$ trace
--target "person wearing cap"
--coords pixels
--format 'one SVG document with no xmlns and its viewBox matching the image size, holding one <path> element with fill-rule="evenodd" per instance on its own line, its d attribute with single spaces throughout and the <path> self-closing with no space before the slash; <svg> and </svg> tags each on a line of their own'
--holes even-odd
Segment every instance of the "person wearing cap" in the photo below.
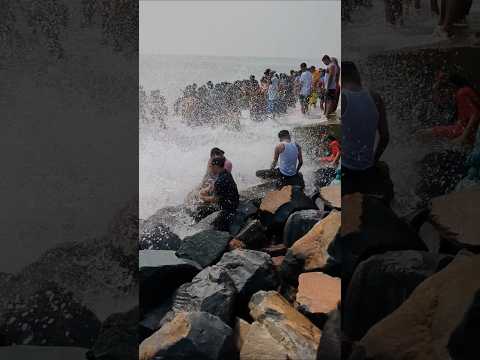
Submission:
<svg viewBox="0 0 480 360">
<path fill-rule="evenodd" d="M 225 158 L 219 157 L 211 159 L 211 170 L 216 178 L 212 189 L 207 187 L 200 192 L 200 198 L 204 203 L 218 206 L 220 212 L 216 219 L 214 220 L 213 225 L 218 231 L 228 231 L 234 217 L 239 204 L 239 195 L 237 186 L 230 172 L 225 169 Z M 214 191 L 210 195 L 210 190 Z"/>
</svg>

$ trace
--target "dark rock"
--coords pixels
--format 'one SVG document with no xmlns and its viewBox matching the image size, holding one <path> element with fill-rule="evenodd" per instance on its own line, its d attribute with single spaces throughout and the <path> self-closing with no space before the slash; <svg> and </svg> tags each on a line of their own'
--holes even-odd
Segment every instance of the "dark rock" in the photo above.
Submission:
<svg viewBox="0 0 480 360">
<path fill-rule="evenodd" d="M 262 248 L 261 251 L 266 253 L 272 257 L 284 256 L 285 255 L 287 251 L 287 247 L 283 244 L 273 244 L 265 248 Z"/>
<path fill-rule="evenodd" d="M 323 218 L 325 212 L 318 210 L 303 210 L 292 213 L 289 217 L 285 225 L 283 233 L 283 243 L 288 247 L 292 246 L 294 242 L 302 237 L 311 230 L 314 225 Z"/>
<path fill-rule="evenodd" d="M 18 345 L 14 346 L 0 347 L 0 359 L 17 360 L 31 359 L 40 360 L 85 360 L 88 349 L 87 348 L 60 346 L 27 346 Z"/>
<path fill-rule="evenodd" d="M 448 359 L 448 344 L 450 337 L 460 323 L 471 304 L 475 294 L 480 288 L 480 277 L 471 275 L 480 273 L 480 255 L 456 257 L 447 267 L 428 278 L 418 285 L 406 301 L 392 313 L 373 326 L 361 340 L 358 344 L 363 347 L 368 359 L 389 359 L 393 360 L 410 359 L 427 359 L 431 358 Z"/>
<path fill-rule="evenodd" d="M 234 359 L 234 352 L 233 333 L 231 328 L 215 316 L 204 312 L 194 312 L 192 313 L 178 313 L 171 321 L 167 323 L 159 330 L 140 344 L 139 355 L 140 360 L 160 359 L 197 360 L 213 360 Z"/>
<path fill-rule="evenodd" d="M 238 292 L 238 304 L 246 304 L 252 295 L 259 290 L 274 290 L 278 285 L 278 280 L 275 273 L 272 260 L 270 256 L 262 252 L 251 250 L 238 250 L 240 249 L 225 253 L 217 265 L 225 268 L 232 279 Z"/>
<path fill-rule="evenodd" d="M 183 312 L 193 312 L 200 311 L 209 313 L 217 316 L 224 322 L 230 324 L 232 320 L 234 307 L 237 293 L 235 285 L 233 281 L 225 268 L 215 265 L 204 269 L 194 277 L 190 283 L 183 284 L 175 293 L 173 297 L 173 301 L 172 312 L 176 313 Z"/>
<path fill-rule="evenodd" d="M 423 199 L 428 200 L 437 196 L 443 195 L 453 190 L 460 180 L 466 175 L 467 171 L 465 164 L 466 157 L 465 153 L 451 150 L 447 150 L 442 152 L 437 152 L 426 155 L 421 161 L 419 165 L 419 178 L 421 179 L 416 189 L 416 194 Z"/>
<path fill-rule="evenodd" d="M 328 167 L 324 167 L 319 169 L 314 172 L 314 183 L 317 188 L 325 187 L 330 185 L 331 182 L 335 179 L 336 175 L 336 168 Z"/>
<path fill-rule="evenodd" d="M 448 350 L 452 360 L 466 360 L 471 359 L 471 356 L 477 352 L 478 342 L 478 335 L 480 332 L 480 290 L 477 290 L 474 296 L 473 301 L 464 316 L 460 323 L 451 334 L 448 344 Z"/>
<path fill-rule="evenodd" d="M 3 321 L 0 327 L 0 333 L 4 334 L 7 344 L 53 346 L 68 346 L 89 348 L 93 345 L 102 324 L 93 313 L 78 302 L 71 293 L 64 290 L 55 285 L 55 283 L 36 292 L 27 299 L 15 301 L 9 304 L 6 311 L 2 314 Z"/>
<path fill-rule="evenodd" d="M 442 240 L 439 232 L 429 221 L 425 221 L 420 228 L 418 234 L 421 239 L 430 252 L 439 254 L 442 243 Z"/>
<path fill-rule="evenodd" d="M 143 312 L 147 312 L 163 302 L 182 284 L 190 281 L 201 269 L 201 266 L 192 261 L 178 258 L 173 251 L 159 250 L 142 250 L 139 254 L 140 286 L 140 307 Z"/>
<path fill-rule="evenodd" d="M 87 354 L 87 358 L 96 360 L 107 359 L 125 360 L 138 358 L 138 333 L 137 333 L 139 317 L 139 313 L 138 308 L 135 308 L 125 313 L 114 314 L 110 316 L 103 322 L 100 333 L 93 347 Z"/>
<path fill-rule="evenodd" d="M 172 250 L 176 251 L 180 247 L 181 239 L 177 235 L 170 231 L 168 227 L 162 224 L 153 227 L 151 230 L 144 232 L 140 235 L 139 246 L 140 250 Z"/>
<path fill-rule="evenodd" d="M 173 230 L 178 223 L 180 221 L 178 220 L 188 216 L 186 207 L 183 204 L 178 206 L 171 206 L 160 209 L 153 215 L 144 221 L 140 229 L 140 233 L 149 232 L 157 226 L 163 224 Z"/>
<path fill-rule="evenodd" d="M 277 188 L 274 180 L 257 185 L 256 185 L 239 192 L 241 202 L 242 201 L 251 201 L 255 206 L 259 207 L 261 201 L 265 196 L 269 192 L 273 191 Z"/>
<path fill-rule="evenodd" d="M 139 323 L 138 333 L 140 342 L 153 334 L 157 330 L 159 329 L 160 325 L 167 314 L 171 311 L 173 304 L 173 293 L 172 295 L 165 300 L 165 301 L 158 305 L 152 310 L 145 314 Z"/>
<path fill-rule="evenodd" d="M 375 254 L 380 254 L 388 251 L 405 250 L 428 250 L 416 233 L 389 208 L 382 200 L 370 195 L 366 195 L 358 194 L 347 195 L 342 198 L 343 206 L 341 233 L 335 239 L 329 249 L 329 254 L 333 257 L 329 260 L 331 265 L 341 264 L 342 287 L 347 286 L 356 267 L 360 262 Z"/>
<path fill-rule="evenodd" d="M 329 314 L 328 319 L 323 328 L 317 355 L 317 360 L 341 360 L 341 315 L 339 310 L 335 310 Z"/>
<path fill-rule="evenodd" d="M 176 254 L 179 257 L 192 260 L 204 267 L 214 264 L 222 255 L 227 249 L 228 243 L 232 238 L 229 233 L 212 230 L 205 230 L 191 236 L 184 238 L 181 245 Z"/>
<path fill-rule="evenodd" d="M 236 236 L 241 230 L 245 224 L 248 220 L 256 215 L 258 211 L 258 207 L 253 200 L 248 201 L 244 201 L 240 202 L 239 207 L 238 207 L 235 215 L 229 230 L 232 236 Z"/>
<path fill-rule="evenodd" d="M 214 225 L 215 221 L 219 215 L 220 215 L 221 211 L 217 211 L 213 213 L 204 218 L 197 223 L 192 226 L 191 225 L 192 233 L 195 233 L 207 230 L 215 230 L 215 226 Z"/>
<path fill-rule="evenodd" d="M 426 252 L 406 250 L 406 251 L 388 252 L 384 254 L 373 256 L 363 262 L 357 267 L 343 302 L 343 332 L 352 340 L 358 340 L 363 337 L 370 327 L 391 313 L 402 304 L 419 284 L 432 275 L 446 266 L 454 257 L 446 255 L 439 255 Z"/>
<path fill-rule="evenodd" d="M 263 200 L 259 210 L 260 220 L 269 229 L 273 231 L 282 231 L 284 225 L 290 215 L 296 211 L 312 209 L 317 209 L 314 203 L 310 198 L 306 196 L 301 188 L 294 186 L 286 186 L 280 190 L 269 193 Z"/>
<path fill-rule="evenodd" d="M 259 220 L 250 220 L 241 230 L 234 238 L 241 241 L 246 245 L 247 248 L 252 249 L 258 249 L 266 245 L 268 239 L 266 234 L 266 230 Z"/>
<path fill-rule="evenodd" d="M 205 204 L 201 203 L 200 204 L 196 204 L 188 207 L 186 209 L 187 214 L 193 218 L 195 222 L 198 222 L 212 214 L 218 211 L 219 209 L 217 206 L 209 204 Z"/>
</svg>

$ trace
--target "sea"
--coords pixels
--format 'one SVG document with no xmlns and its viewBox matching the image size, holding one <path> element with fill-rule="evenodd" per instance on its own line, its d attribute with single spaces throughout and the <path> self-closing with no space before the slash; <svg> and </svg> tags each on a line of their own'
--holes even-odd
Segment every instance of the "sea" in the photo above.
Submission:
<svg viewBox="0 0 480 360">
<path fill-rule="evenodd" d="M 277 141 L 277 133 L 282 129 L 292 130 L 296 126 L 324 121 L 318 116 L 305 117 L 300 112 L 300 108 L 290 109 L 287 115 L 274 119 L 257 122 L 251 120 L 248 111 L 242 111 L 240 131 L 219 127 L 189 127 L 178 117 L 173 115 L 172 104 L 181 94 L 186 85 L 194 83 L 200 86 L 208 81 L 216 82 L 246 79 L 253 74 L 259 80 L 266 68 L 270 68 L 279 72 L 288 72 L 292 69 L 298 69 L 301 62 L 317 66 L 321 64 L 320 59 L 284 58 L 227 57 L 156 55 L 140 55 L 140 84 L 146 91 L 159 90 L 166 98 L 169 108 L 169 115 L 166 120 L 166 129 L 153 128 L 149 130 L 141 129 L 139 145 L 139 200 L 140 219 L 146 219 L 163 207 L 181 204 L 189 192 L 199 184 L 205 172 L 211 147 L 218 147 L 225 151 L 226 157 L 233 162 L 233 176 L 240 190 L 260 183 L 254 171 L 270 167 L 274 146 Z M 304 176 L 309 176 L 315 164 L 308 158 L 303 169 Z M 181 235 L 183 229 L 174 229 Z"/>
</svg>

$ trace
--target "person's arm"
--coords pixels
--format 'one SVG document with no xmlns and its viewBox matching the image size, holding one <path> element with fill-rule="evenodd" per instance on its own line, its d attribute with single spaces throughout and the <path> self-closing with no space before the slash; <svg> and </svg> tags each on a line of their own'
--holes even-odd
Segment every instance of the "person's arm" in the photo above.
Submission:
<svg viewBox="0 0 480 360">
<path fill-rule="evenodd" d="M 284 150 L 284 146 L 283 144 L 279 144 L 275 147 L 273 161 L 271 165 L 271 170 L 274 170 L 278 162 L 279 157 L 280 153 Z"/>
<path fill-rule="evenodd" d="M 303 164 L 303 156 L 302 151 L 300 145 L 296 144 L 298 151 L 298 158 L 297 173 L 299 172 Z"/>
<path fill-rule="evenodd" d="M 328 80 L 326 86 L 327 91 L 329 89 L 331 84 L 335 79 L 335 77 L 333 75 L 333 68 L 334 67 L 330 66 L 327 68 L 328 76 Z"/>
<path fill-rule="evenodd" d="M 385 150 L 388 145 L 389 141 L 389 132 L 388 125 L 384 103 L 382 98 L 378 94 L 372 93 L 372 97 L 373 97 L 376 104 L 379 116 L 378 126 L 379 140 L 374 156 L 375 162 L 378 162 Z"/>
</svg>

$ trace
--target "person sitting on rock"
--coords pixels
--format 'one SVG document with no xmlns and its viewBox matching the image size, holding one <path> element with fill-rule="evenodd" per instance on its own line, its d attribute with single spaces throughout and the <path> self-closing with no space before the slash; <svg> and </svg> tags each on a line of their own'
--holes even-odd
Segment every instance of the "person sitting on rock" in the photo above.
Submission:
<svg viewBox="0 0 480 360">
<path fill-rule="evenodd" d="M 300 170 L 303 164 L 303 157 L 301 147 L 297 143 L 292 142 L 290 134 L 287 130 L 281 130 L 278 135 L 280 143 L 275 146 L 273 162 L 270 169 L 273 173 L 274 177 L 279 180 L 279 188 L 288 185 L 297 185 L 303 188 L 305 185 Z M 278 168 L 276 167 L 278 163 Z"/>
<path fill-rule="evenodd" d="M 342 62 L 342 92 L 341 96 L 342 146 L 342 195 L 358 192 L 363 193 L 374 193 L 379 190 L 377 184 L 382 181 L 382 174 L 377 165 L 389 142 L 389 133 L 384 104 L 382 98 L 377 94 L 363 87 L 360 75 L 356 66 L 353 62 Z M 375 148 L 375 141 L 378 133 L 378 142 Z"/>
<path fill-rule="evenodd" d="M 416 136 L 422 140 L 427 140 L 436 138 L 443 139 L 450 139 L 454 144 L 463 145 L 471 145 L 475 142 L 476 132 L 479 126 L 480 120 L 480 98 L 476 91 L 469 85 L 468 81 L 461 76 L 454 74 L 448 78 L 448 83 L 453 85 L 455 93 L 456 115 L 456 120 L 454 124 L 446 125 L 440 125 L 430 128 L 417 131 Z"/>
<path fill-rule="evenodd" d="M 219 157 L 211 159 L 211 171 L 216 177 L 216 179 L 213 186 L 200 190 L 200 199 L 206 204 L 217 205 L 221 212 L 215 220 L 213 224 L 214 228 L 220 231 L 228 231 L 234 217 L 239 204 L 239 195 L 237 186 L 230 172 L 225 169 L 225 158 Z M 209 194 L 211 190 L 213 194 Z"/>
<path fill-rule="evenodd" d="M 323 157 L 319 159 L 323 166 L 325 166 L 335 168 L 339 165 L 338 164 L 340 157 L 340 144 L 338 140 L 333 136 L 332 135 L 328 135 L 326 139 L 328 141 L 329 151 L 329 156 Z"/>
</svg>

